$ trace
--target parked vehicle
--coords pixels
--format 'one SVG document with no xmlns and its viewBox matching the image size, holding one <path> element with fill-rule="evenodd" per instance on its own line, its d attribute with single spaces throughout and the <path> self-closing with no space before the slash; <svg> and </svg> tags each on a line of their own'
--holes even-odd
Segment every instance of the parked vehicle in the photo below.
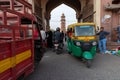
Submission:
<svg viewBox="0 0 120 80">
<path fill-rule="evenodd" d="M 42 41 L 40 30 L 38 25 L 37 25 L 35 26 L 34 27 L 34 31 L 33 29 L 34 33 L 34 58 L 35 62 L 38 62 L 38 64 L 41 60 L 44 54 L 44 51 Z"/>
<path fill-rule="evenodd" d="M 23 79 L 34 71 L 34 54 L 38 53 L 40 54 L 42 52 L 34 52 L 34 50 L 39 51 L 40 48 L 41 50 L 41 43 L 39 43 L 40 37 L 37 42 L 35 38 L 35 37 L 38 38 L 38 37 L 39 36 L 35 36 L 34 32 L 37 31 L 33 28 L 36 27 L 37 21 L 36 17 L 32 14 L 32 8 L 31 4 L 30 4 L 24 0 L 0 0 L 0 80 L 23 80 Z M 40 59 L 37 61 L 40 61 L 42 56 L 38 57 L 39 55 L 36 56 Z M 35 33 L 38 35 L 37 32 Z M 35 49 L 34 48 L 35 45 Z M 34 43 L 35 41 L 35 44 Z"/>
<path fill-rule="evenodd" d="M 86 60 L 87 67 L 90 67 L 91 65 L 91 63 L 96 53 L 96 48 L 97 44 L 96 37 L 95 31 L 96 33 L 95 24 L 93 23 L 77 23 L 75 24 L 69 25 L 68 27 L 67 36 L 68 34 L 67 41 L 67 48 L 68 52 L 77 57 L 81 57 Z"/>
</svg>

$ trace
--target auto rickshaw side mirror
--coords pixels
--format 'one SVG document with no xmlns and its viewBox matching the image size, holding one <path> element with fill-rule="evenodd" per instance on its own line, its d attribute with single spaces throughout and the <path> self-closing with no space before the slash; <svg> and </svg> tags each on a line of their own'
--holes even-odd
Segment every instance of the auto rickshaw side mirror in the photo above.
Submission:
<svg viewBox="0 0 120 80">
<path fill-rule="evenodd" d="M 95 32 L 96 36 L 98 32 L 98 31 L 97 29 Z"/>
<path fill-rule="evenodd" d="M 73 38 L 75 35 L 75 30 L 73 28 L 72 32 Z"/>
<path fill-rule="evenodd" d="M 100 29 L 98 25 L 97 27 L 97 31 L 101 30 Z"/>
<path fill-rule="evenodd" d="M 72 36 L 75 37 L 75 33 L 73 33 Z"/>
<path fill-rule="evenodd" d="M 99 26 L 97 26 L 97 29 L 100 30 Z"/>
<path fill-rule="evenodd" d="M 99 31 L 100 30 L 99 26 L 97 26 L 95 31 L 96 33 L 96 35 Z"/>
</svg>

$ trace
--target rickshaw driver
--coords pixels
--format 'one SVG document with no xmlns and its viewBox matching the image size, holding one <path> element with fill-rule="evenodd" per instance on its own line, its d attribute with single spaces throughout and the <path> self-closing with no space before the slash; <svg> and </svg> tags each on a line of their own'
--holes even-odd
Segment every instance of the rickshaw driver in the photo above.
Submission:
<svg viewBox="0 0 120 80">
<path fill-rule="evenodd" d="M 72 36 L 72 28 L 70 28 L 67 33 L 67 34 L 70 39 Z"/>
</svg>

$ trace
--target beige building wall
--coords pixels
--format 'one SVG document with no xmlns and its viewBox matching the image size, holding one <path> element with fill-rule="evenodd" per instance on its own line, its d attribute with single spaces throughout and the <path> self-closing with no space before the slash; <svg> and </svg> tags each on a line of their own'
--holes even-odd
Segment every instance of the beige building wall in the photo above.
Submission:
<svg viewBox="0 0 120 80">
<path fill-rule="evenodd" d="M 81 12 L 84 12 L 82 11 L 83 9 L 86 5 L 86 0 L 79 0 L 81 3 Z"/>
<path fill-rule="evenodd" d="M 32 8 L 34 14 L 35 10 L 35 6 L 34 8 L 35 4 L 34 0 L 31 0 Z"/>
<path fill-rule="evenodd" d="M 94 12 L 96 12 L 94 15 L 94 22 L 97 24 L 95 25 L 100 27 L 101 25 L 101 0 L 94 0 Z"/>
<path fill-rule="evenodd" d="M 26 1 L 31 4 L 32 4 L 32 1 L 34 0 L 24 0 Z"/>
<path fill-rule="evenodd" d="M 46 8 L 46 4 L 48 0 L 41 0 L 41 4 L 42 12 L 42 16 L 45 20 L 45 15 L 44 17 L 45 14 L 46 9 L 45 11 Z"/>
<path fill-rule="evenodd" d="M 41 0 L 41 3 L 42 13 L 43 25 L 45 28 L 45 32 L 47 28 L 46 29 L 47 23 L 47 22 L 45 18 L 46 11 L 45 13 L 46 9 L 45 11 L 46 7 L 46 5 L 48 0 Z"/>
</svg>

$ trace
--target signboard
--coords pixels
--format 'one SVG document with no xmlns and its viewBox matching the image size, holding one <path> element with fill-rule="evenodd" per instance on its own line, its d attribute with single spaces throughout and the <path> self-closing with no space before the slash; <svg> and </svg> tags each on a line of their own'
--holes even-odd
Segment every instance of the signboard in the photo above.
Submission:
<svg viewBox="0 0 120 80">
<path fill-rule="evenodd" d="M 102 23 L 109 23 L 111 18 L 111 15 L 105 15 L 102 19 Z"/>
</svg>

